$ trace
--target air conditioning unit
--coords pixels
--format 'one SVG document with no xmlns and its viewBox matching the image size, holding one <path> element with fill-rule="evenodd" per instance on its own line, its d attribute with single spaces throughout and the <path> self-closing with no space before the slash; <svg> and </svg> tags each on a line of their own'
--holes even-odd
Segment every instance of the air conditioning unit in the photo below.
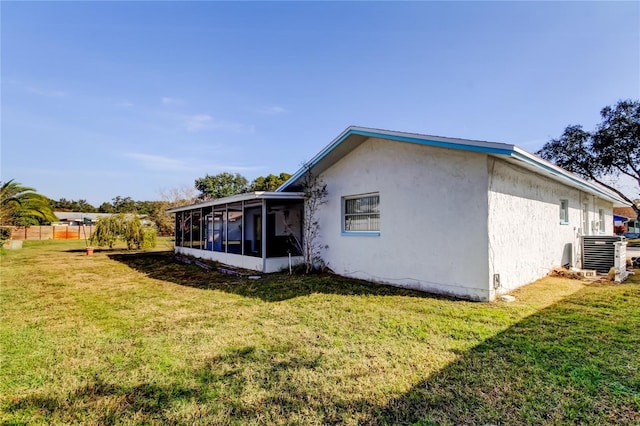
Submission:
<svg viewBox="0 0 640 426">
<path fill-rule="evenodd" d="M 616 266 L 616 243 L 623 242 L 626 249 L 625 237 L 621 236 L 582 236 L 582 268 L 587 269 L 596 270 L 600 273 L 607 274 L 611 268 Z"/>
</svg>

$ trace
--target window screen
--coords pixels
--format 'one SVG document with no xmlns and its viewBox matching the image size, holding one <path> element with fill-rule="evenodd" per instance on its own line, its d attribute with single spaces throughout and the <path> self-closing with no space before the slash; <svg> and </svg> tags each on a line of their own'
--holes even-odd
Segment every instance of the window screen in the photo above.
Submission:
<svg viewBox="0 0 640 426">
<path fill-rule="evenodd" d="M 344 231 L 380 231 L 379 194 L 354 197 L 344 197 Z"/>
</svg>

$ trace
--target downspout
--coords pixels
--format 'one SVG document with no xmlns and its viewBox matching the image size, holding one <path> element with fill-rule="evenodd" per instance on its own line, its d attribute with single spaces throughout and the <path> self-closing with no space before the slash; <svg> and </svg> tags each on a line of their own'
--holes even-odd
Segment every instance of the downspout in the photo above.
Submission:
<svg viewBox="0 0 640 426">
<path fill-rule="evenodd" d="M 229 242 L 228 237 L 228 225 L 229 221 L 228 212 L 228 204 L 225 204 L 225 214 L 223 224 L 224 228 L 225 242 L 225 253 L 228 253 Z"/>
<path fill-rule="evenodd" d="M 267 245 L 266 238 L 267 234 L 266 230 L 267 226 L 267 209 L 266 200 L 262 198 L 262 209 L 261 213 L 262 217 L 262 220 L 261 239 L 262 237 L 261 246 L 263 266 L 262 271 L 264 274 L 266 271 L 266 257 Z"/>
<path fill-rule="evenodd" d="M 241 225 L 241 255 L 244 256 L 245 242 L 244 244 L 245 238 L 245 221 L 246 217 L 245 212 L 245 204 L 244 199 L 241 203 L 242 218 Z"/>
<path fill-rule="evenodd" d="M 181 212 L 180 213 L 180 222 L 181 242 L 181 247 L 184 247 L 184 232 L 185 224 L 184 211 L 183 211 Z"/>
</svg>

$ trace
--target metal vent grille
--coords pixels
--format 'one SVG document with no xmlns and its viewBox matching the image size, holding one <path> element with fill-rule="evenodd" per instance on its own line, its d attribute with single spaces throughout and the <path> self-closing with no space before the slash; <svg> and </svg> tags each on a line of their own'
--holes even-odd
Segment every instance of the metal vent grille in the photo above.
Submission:
<svg viewBox="0 0 640 426">
<path fill-rule="evenodd" d="M 596 270 L 601 273 L 608 273 L 610 269 L 615 266 L 615 247 L 614 243 L 624 240 L 624 237 L 616 236 L 582 236 L 582 268 L 587 269 Z"/>
</svg>

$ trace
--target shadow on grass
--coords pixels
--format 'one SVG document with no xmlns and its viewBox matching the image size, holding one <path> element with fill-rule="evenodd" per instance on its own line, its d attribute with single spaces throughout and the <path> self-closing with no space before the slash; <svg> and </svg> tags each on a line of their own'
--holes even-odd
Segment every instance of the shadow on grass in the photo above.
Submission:
<svg viewBox="0 0 640 426">
<path fill-rule="evenodd" d="M 67 395 L 35 395 L 15 400 L 4 409 L 9 413 L 25 415 L 34 420 L 41 416 L 51 423 L 86 423 L 112 425 L 121 422 L 123 418 L 132 417 L 144 418 L 144 422 L 157 421 L 167 421 L 164 411 L 170 404 L 198 396 L 199 389 L 195 387 L 163 386 L 148 383 L 144 383 L 136 386 L 127 386 L 107 381 L 97 376 L 88 384 Z"/>
<path fill-rule="evenodd" d="M 245 346 L 227 349 L 219 355 L 204 359 L 196 368 L 175 374 L 168 383 L 144 383 L 129 387 L 97 376 L 87 385 L 65 395 L 33 395 L 15 399 L 1 408 L 16 418 L 34 416 L 36 420 L 106 424 L 124 423 L 201 424 L 412 424 L 416 425 L 445 424 L 639 424 L 640 416 L 640 284 L 590 286 L 562 301 L 527 318 L 461 355 L 460 359 L 435 372 L 406 393 L 383 404 L 356 397 L 357 387 L 351 392 L 322 390 L 332 378 L 332 366 L 335 360 L 309 346 L 274 342 L 268 347 Z"/>
<path fill-rule="evenodd" d="M 116 253 L 107 255 L 110 259 L 120 262 L 150 277 L 186 286 L 203 289 L 218 290 L 247 297 L 258 298 L 264 301 L 272 302 L 285 300 L 315 293 L 345 295 L 406 296 L 424 298 L 443 298 L 422 292 L 404 289 L 326 274 L 320 275 L 311 275 L 265 274 L 258 280 L 253 280 L 212 271 L 207 271 L 195 265 L 182 264 L 176 261 L 172 252 L 143 252 L 141 253 Z"/>
<path fill-rule="evenodd" d="M 260 348 L 246 346 L 227 350 L 223 355 L 208 358 L 200 367 L 181 376 L 182 381 L 173 381 L 169 383 L 144 383 L 132 386 L 108 380 L 97 374 L 84 386 L 65 395 L 49 394 L 36 394 L 21 398 L 15 398 L 3 407 L 6 413 L 29 418 L 37 422 L 43 420 L 52 423 L 125 424 L 129 423 L 144 424 L 243 424 L 261 419 L 258 423 L 279 423 L 286 423 L 287 413 L 292 413 L 302 408 L 301 403 L 315 402 L 308 391 L 290 379 L 291 374 L 300 373 L 319 368 L 322 356 L 298 353 L 291 347 L 275 347 Z M 261 397 L 255 398 L 256 384 L 253 378 L 259 378 L 258 387 L 268 392 Z M 313 403 L 312 408 L 321 412 L 321 407 Z M 190 407 L 180 413 L 180 409 L 186 406 Z M 190 417 L 199 417 L 198 421 Z"/>
<path fill-rule="evenodd" d="M 461 358 L 420 383 L 406 394 L 394 399 L 374 413 L 364 423 L 379 424 L 640 424 L 640 285 L 634 284 L 588 287 L 561 302 L 527 318 L 464 354 Z"/>
</svg>

